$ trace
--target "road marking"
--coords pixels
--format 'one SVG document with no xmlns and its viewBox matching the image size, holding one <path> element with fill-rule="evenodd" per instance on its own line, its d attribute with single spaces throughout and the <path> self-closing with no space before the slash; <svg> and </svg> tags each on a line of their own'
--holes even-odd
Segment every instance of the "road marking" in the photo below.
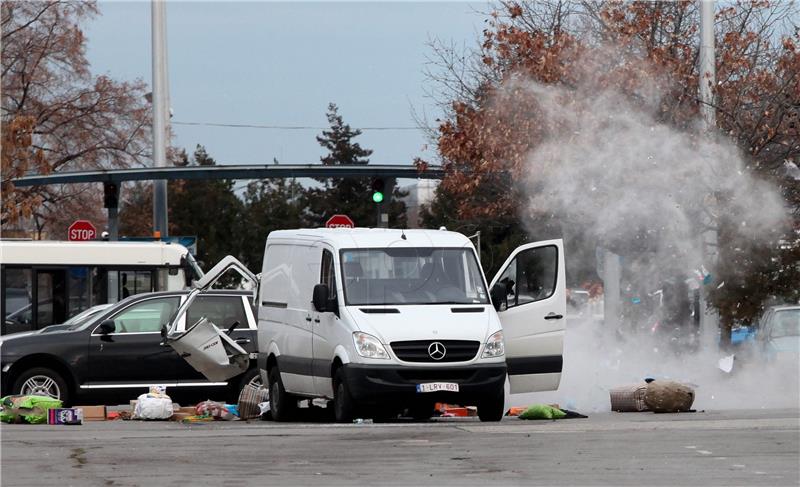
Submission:
<svg viewBox="0 0 800 487">
<path fill-rule="evenodd" d="M 695 449 L 698 447 L 694 446 L 686 446 L 684 448 L 691 449 Z"/>
<path fill-rule="evenodd" d="M 746 468 L 746 466 L 742 464 L 733 464 L 732 467 L 735 468 Z"/>
<path fill-rule="evenodd" d="M 711 455 L 712 453 L 711 451 L 703 450 L 697 450 L 697 453 L 699 453 L 703 455 Z"/>
<path fill-rule="evenodd" d="M 759 471 L 753 471 L 754 474 L 759 475 L 765 475 L 766 473 L 767 472 Z"/>
</svg>

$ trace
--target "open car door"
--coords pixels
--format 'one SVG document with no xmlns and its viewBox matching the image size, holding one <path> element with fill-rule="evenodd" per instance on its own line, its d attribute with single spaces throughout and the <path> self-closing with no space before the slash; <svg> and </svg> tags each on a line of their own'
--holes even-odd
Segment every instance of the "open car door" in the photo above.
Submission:
<svg viewBox="0 0 800 487">
<path fill-rule="evenodd" d="M 563 362 L 563 349 L 566 309 L 565 263 L 563 241 L 559 239 L 525 244 L 514 250 L 493 280 L 490 288 L 493 301 L 503 327 L 507 368 L 512 393 L 519 393 L 554 390 L 559 386 Z"/>
<path fill-rule="evenodd" d="M 199 292 L 209 288 L 227 271 L 233 269 L 252 282 L 257 283 L 257 278 L 242 263 L 232 256 L 226 256 L 198 281 L 192 282 L 193 289 L 162 332 L 165 343 L 170 346 L 196 370 L 213 382 L 223 381 L 245 372 L 249 366 L 249 354 L 223 331 L 205 317 L 201 317 L 196 323 L 188 324 L 183 332 L 178 331 L 178 324 L 189 308 Z"/>
</svg>

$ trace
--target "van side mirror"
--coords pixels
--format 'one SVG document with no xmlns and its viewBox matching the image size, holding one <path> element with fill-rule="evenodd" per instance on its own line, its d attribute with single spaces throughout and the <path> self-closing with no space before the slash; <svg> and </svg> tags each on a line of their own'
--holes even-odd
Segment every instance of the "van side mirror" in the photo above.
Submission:
<svg viewBox="0 0 800 487">
<path fill-rule="evenodd" d="M 498 282 L 491 288 L 490 293 L 490 297 L 492 304 L 496 311 L 502 311 L 507 309 L 507 287 L 506 283 L 502 282 Z"/>
<path fill-rule="evenodd" d="M 100 324 L 98 329 L 101 334 L 106 335 L 115 332 L 116 328 L 114 320 L 105 320 Z"/>
<path fill-rule="evenodd" d="M 328 306 L 328 302 L 329 290 L 326 284 L 315 284 L 313 291 L 312 303 L 316 311 L 320 312 L 324 312 L 329 311 Z"/>
</svg>

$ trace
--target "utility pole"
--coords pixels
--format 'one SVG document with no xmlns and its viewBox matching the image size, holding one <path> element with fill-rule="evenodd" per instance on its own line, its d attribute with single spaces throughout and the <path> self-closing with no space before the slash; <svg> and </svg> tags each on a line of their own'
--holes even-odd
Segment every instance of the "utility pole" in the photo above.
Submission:
<svg viewBox="0 0 800 487">
<path fill-rule="evenodd" d="M 700 41 L 699 64 L 700 85 L 699 90 L 702 104 L 701 109 L 706 131 L 710 131 L 716 126 L 715 111 L 713 104 L 713 88 L 715 84 L 715 39 L 714 22 L 715 0 L 700 0 Z"/>
<path fill-rule="evenodd" d="M 715 62 L 715 0 L 699 0 L 700 10 L 699 92 L 701 103 L 701 109 L 706 135 L 710 135 L 716 126 L 715 110 L 713 89 L 716 83 Z M 717 318 L 715 313 L 707 311 L 707 291 L 705 287 L 701 287 L 698 312 L 700 313 L 702 327 L 706 333 L 717 328 Z M 716 229 L 711 229 L 700 236 L 704 260 L 710 263 L 715 263 L 718 239 Z M 709 215 L 708 219 L 711 227 L 715 224 Z"/>
<path fill-rule="evenodd" d="M 166 0 L 152 0 L 151 7 L 152 31 L 152 98 L 153 120 L 153 167 L 166 167 L 166 148 L 169 116 L 168 111 L 169 101 L 167 71 L 166 26 Z M 153 207 L 153 233 L 155 237 L 164 238 L 168 236 L 167 197 L 167 180 L 154 180 Z"/>
</svg>

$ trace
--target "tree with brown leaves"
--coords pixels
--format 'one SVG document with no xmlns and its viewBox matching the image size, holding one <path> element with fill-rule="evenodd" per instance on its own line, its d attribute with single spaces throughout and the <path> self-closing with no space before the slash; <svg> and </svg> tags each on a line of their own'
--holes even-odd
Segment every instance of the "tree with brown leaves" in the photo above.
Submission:
<svg viewBox="0 0 800 487">
<path fill-rule="evenodd" d="M 573 281 L 578 282 L 594 271 L 594 246 L 601 246 L 632 258 L 651 255 L 651 273 L 684 272 L 704 263 L 698 236 L 711 228 L 720 232 L 719 263 L 713 271 L 719 291 L 711 295 L 727 331 L 735 320 L 752 320 L 770 299 L 797 299 L 798 261 L 780 252 L 798 245 L 794 229 L 800 228 L 798 180 L 790 175 L 800 159 L 797 116 L 800 108 L 800 56 L 796 4 L 759 1 L 728 4 L 716 11 L 717 81 L 714 91 L 718 130 L 710 137 L 699 129 L 698 14 L 695 2 L 587 2 L 547 0 L 538 2 L 505 2 L 489 16 L 479 46 L 462 60 L 451 48 L 435 43 L 430 79 L 440 86 L 445 117 L 438 128 L 438 152 L 447 171 L 427 218 L 429 222 L 476 220 L 491 225 L 506 219 L 506 234 L 523 229 L 533 238 L 564 236 L 582 254 Z M 727 275 L 736 276 L 734 293 L 724 283 Z M 656 286 L 660 276 L 646 276 L 647 285 Z"/>
<path fill-rule="evenodd" d="M 40 2 L 2 1 L 2 129 L 4 133 L 2 179 L 3 200 L 1 221 L 4 228 L 34 220 L 40 233 L 46 227 L 75 217 L 64 209 L 74 208 L 77 215 L 96 203 L 97 188 L 77 185 L 61 187 L 41 187 L 22 190 L 15 188 L 10 180 L 22 174 L 101 168 L 118 168 L 144 164 L 148 159 L 148 109 L 143 98 L 145 84 L 140 81 L 132 83 L 115 81 L 106 76 L 92 76 L 85 55 L 85 39 L 80 25 L 98 13 L 95 1 L 63 1 L 49 0 Z"/>
</svg>

